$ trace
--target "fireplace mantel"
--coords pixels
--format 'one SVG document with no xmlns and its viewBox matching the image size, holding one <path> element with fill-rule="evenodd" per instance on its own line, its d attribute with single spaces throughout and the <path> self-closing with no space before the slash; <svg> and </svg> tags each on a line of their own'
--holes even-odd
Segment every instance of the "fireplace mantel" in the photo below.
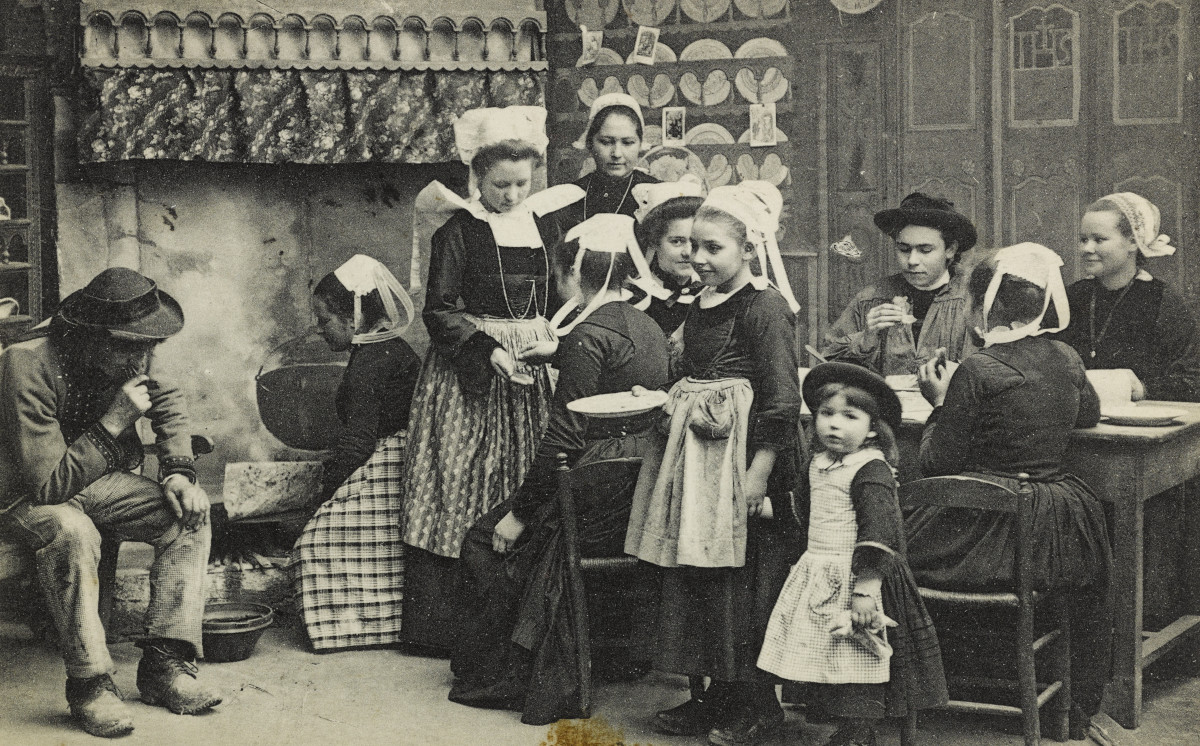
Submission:
<svg viewBox="0 0 1200 746">
<path fill-rule="evenodd" d="M 83 30 L 82 65 L 94 68 L 135 67 L 140 68 L 354 70 L 545 70 L 544 48 L 545 15 L 532 0 L 441 0 L 434 2 L 383 2 L 379 0 L 329 0 L 325 2 L 278 0 L 269 4 L 246 0 L 82 0 L 79 20 Z"/>
</svg>

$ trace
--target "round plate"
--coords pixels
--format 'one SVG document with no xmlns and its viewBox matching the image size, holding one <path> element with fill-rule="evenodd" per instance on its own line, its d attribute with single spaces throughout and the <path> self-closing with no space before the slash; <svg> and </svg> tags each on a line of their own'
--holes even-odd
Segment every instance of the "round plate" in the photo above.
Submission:
<svg viewBox="0 0 1200 746">
<path fill-rule="evenodd" d="M 734 58 L 784 57 L 788 56 L 786 48 L 779 42 L 767 37 L 759 37 L 750 40 L 741 45 L 734 54 Z"/>
<path fill-rule="evenodd" d="M 788 88 L 788 81 L 776 67 L 770 67 L 764 73 L 760 84 L 755 72 L 747 68 L 740 69 L 735 77 L 735 83 L 742 96 L 750 103 L 776 103 L 784 97 Z"/>
<path fill-rule="evenodd" d="M 784 132 L 777 127 L 776 130 L 776 143 L 788 142 L 788 138 Z M 748 128 L 738 138 L 737 142 L 745 144 L 750 142 L 750 129 Z"/>
<path fill-rule="evenodd" d="M 675 8 L 676 0 L 624 0 L 623 4 L 630 18 L 638 25 L 658 27 L 668 18 Z M 617 3 L 610 1 L 613 6 Z"/>
<path fill-rule="evenodd" d="M 591 25 L 600 18 L 593 14 L 582 12 L 582 7 L 586 0 L 566 0 L 565 8 L 570 20 L 578 25 Z M 615 19 L 619 9 L 620 3 L 610 0 L 609 4 L 602 6 L 603 21 L 596 30 L 605 27 Z M 589 3 L 589 7 L 594 7 L 596 3 Z"/>
<path fill-rule="evenodd" d="M 730 96 L 731 88 L 726 73 L 722 70 L 712 70 L 702 84 L 693 72 L 686 72 L 680 79 L 680 91 L 693 103 L 703 105 L 716 105 L 722 103 Z"/>
<path fill-rule="evenodd" d="M 786 4 L 788 0 L 736 0 L 736 5 L 739 10 L 747 16 L 751 18 L 759 18 L 772 16 L 780 12 Z"/>
<path fill-rule="evenodd" d="M 733 176 L 734 171 L 727 158 L 724 154 L 719 153 L 714 155 L 709 164 L 707 170 L 707 180 L 710 188 L 729 184 Z"/>
<path fill-rule="evenodd" d="M 1168 426 L 1178 424 L 1177 418 L 1185 414 L 1183 410 L 1168 407 L 1129 405 L 1112 408 L 1106 411 L 1102 411 L 1102 419 L 1109 424 L 1115 425 L 1138 426 Z"/>
<path fill-rule="evenodd" d="M 608 48 L 601 48 L 593 65 L 620 65 L 625 63 L 617 52 Z"/>
<path fill-rule="evenodd" d="M 730 0 L 681 0 L 680 4 L 683 11 L 691 20 L 703 23 L 710 23 L 717 20 L 729 10 Z"/>
<path fill-rule="evenodd" d="M 727 129 L 715 123 L 704 123 L 688 128 L 685 139 L 687 145 L 707 145 L 730 144 L 734 143 L 734 139 Z"/>
<path fill-rule="evenodd" d="M 705 181 L 707 174 L 702 160 L 693 152 L 683 147 L 677 146 L 660 146 L 650 149 L 643 157 L 639 165 L 645 169 L 649 174 L 665 182 L 673 182 L 678 181 L 686 174 L 690 173 Z"/>
<path fill-rule="evenodd" d="M 724 43 L 714 39 L 706 38 L 695 41 L 683 49 L 679 56 L 679 61 L 687 61 L 717 59 L 731 59 L 734 55 Z"/>
<path fill-rule="evenodd" d="M 598 418 L 610 418 L 627 416 L 645 413 L 661 407 L 670 399 L 666 391 L 652 390 L 641 396 L 635 396 L 630 392 L 619 392 L 588 397 L 570 402 L 566 406 L 571 411 Z"/>
</svg>

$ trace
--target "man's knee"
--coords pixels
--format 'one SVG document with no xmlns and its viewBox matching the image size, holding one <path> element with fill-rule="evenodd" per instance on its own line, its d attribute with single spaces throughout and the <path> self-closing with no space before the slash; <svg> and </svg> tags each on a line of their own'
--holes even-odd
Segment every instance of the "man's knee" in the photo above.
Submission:
<svg viewBox="0 0 1200 746">
<path fill-rule="evenodd" d="M 73 553 L 82 555 L 99 553 L 101 542 L 100 533 L 93 521 L 81 511 L 61 506 L 46 506 L 49 515 L 38 531 L 46 540 L 45 548 L 65 549 Z"/>
</svg>

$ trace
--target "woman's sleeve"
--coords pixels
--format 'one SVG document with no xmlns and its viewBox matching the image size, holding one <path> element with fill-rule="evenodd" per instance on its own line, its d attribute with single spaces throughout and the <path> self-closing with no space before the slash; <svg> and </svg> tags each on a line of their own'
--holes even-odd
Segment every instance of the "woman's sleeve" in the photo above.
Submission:
<svg viewBox="0 0 1200 746">
<path fill-rule="evenodd" d="M 322 499 L 328 499 L 351 474 L 368 460 L 374 451 L 380 434 L 380 402 L 384 400 L 382 396 L 383 379 L 377 365 L 371 360 L 354 361 L 346 370 L 339 391 L 339 396 L 346 406 L 341 429 L 335 442 L 330 460 L 326 462 L 322 483 Z"/>
<path fill-rule="evenodd" d="M 453 218 L 434 233 L 431 241 L 431 252 L 425 304 L 422 317 L 434 346 L 450 360 L 457 360 L 463 356 L 486 359 L 499 344 L 494 339 L 478 330 L 460 306 L 461 293 L 467 249 L 459 222 Z"/>
<path fill-rule="evenodd" d="M 1194 318 L 1178 294 L 1167 288 L 1164 292 L 1155 330 L 1158 342 L 1157 354 L 1159 375 L 1144 382 L 1147 398 L 1154 400 L 1200 402 L 1200 335 Z"/>
<path fill-rule="evenodd" d="M 868 570 L 879 571 L 889 553 L 903 554 L 904 543 L 902 518 L 895 490 L 896 483 L 890 468 L 884 461 L 874 460 L 863 466 L 851 481 L 850 496 L 856 513 L 857 529 L 856 547 L 852 558 L 852 570 L 859 575 Z"/>
<path fill-rule="evenodd" d="M 801 403 L 796 342 L 796 319 L 782 296 L 776 291 L 761 291 L 756 293 L 741 321 L 740 333 L 745 335 L 748 351 L 757 370 L 758 384 L 755 391 L 755 412 L 748 457 L 761 448 L 782 449 L 795 447 L 798 436 L 798 426 Z"/>
<path fill-rule="evenodd" d="M 583 324 L 563 339 L 553 362 L 560 372 L 551 404 L 547 430 L 539 445 L 534 464 L 514 498 L 512 512 L 518 519 L 528 523 L 542 503 L 553 494 L 553 473 L 559 452 L 572 457 L 582 449 L 587 425 L 587 416 L 572 411 L 565 406 L 570 402 L 595 394 L 598 390 L 604 361 L 610 346 L 605 338 L 590 332 L 597 328 L 592 325 Z"/>
<path fill-rule="evenodd" d="M 824 345 L 822 352 L 827 359 L 854 363 L 878 371 L 878 359 L 881 342 L 881 334 L 874 332 L 867 332 L 865 317 L 871 306 L 864 302 L 864 293 L 859 293 L 850 302 L 836 321 L 825 334 Z"/>
<path fill-rule="evenodd" d="M 969 462 L 970 450 L 978 414 L 980 394 L 973 365 L 974 356 L 959 366 L 952 377 L 943 405 L 934 409 L 930 415 L 924 429 L 920 449 L 920 470 L 925 477 L 956 474 L 966 470 Z"/>
</svg>

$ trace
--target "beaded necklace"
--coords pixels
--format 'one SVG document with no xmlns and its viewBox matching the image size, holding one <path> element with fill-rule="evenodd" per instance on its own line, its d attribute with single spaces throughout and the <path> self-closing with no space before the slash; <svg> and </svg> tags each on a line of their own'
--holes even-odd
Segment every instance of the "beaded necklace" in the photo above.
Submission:
<svg viewBox="0 0 1200 746">
<path fill-rule="evenodd" d="M 625 189 L 624 193 L 616 208 L 611 212 L 619 214 L 622 207 L 631 190 L 632 182 L 634 179 L 635 172 L 631 171 Z M 583 203 L 584 219 L 590 218 L 587 208 L 587 201 L 593 184 L 598 180 L 595 176 L 588 182 L 588 187 L 585 191 L 583 199 Z"/>
<path fill-rule="evenodd" d="M 1103 339 L 1118 307 L 1137 279 L 1136 273 L 1128 284 L 1123 288 L 1108 313 L 1101 327 L 1098 336 L 1095 330 L 1095 321 L 1097 298 L 1100 287 L 1099 281 L 1091 296 L 1089 307 L 1089 331 L 1090 359 L 1095 359 L 1097 352 L 1097 347 Z"/>
<path fill-rule="evenodd" d="M 505 303 L 511 318 L 516 319 L 525 319 L 532 306 L 535 316 L 544 314 L 546 308 L 538 309 L 536 279 L 530 279 L 531 287 L 529 301 L 519 316 L 513 309 L 507 290 L 500 247 L 498 242 L 493 241 L 496 245 L 497 260 L 500 277 L 500 283 Z M 544 283 L 544 289 L 547 305 L 549 297 L 549 268 L 547 252 L 544 245 L 541 248 L 545 270 Z"/>
</svg>

